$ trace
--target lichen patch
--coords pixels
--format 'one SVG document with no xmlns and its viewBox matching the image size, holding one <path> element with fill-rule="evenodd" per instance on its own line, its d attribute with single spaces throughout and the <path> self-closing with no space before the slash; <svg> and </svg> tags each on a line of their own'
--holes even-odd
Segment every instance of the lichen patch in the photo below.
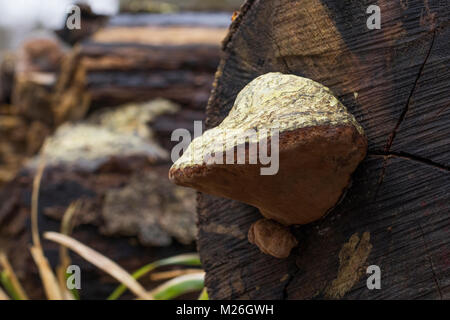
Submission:
<svg viewBox="0 0 450 320">
<path fill-rule="evenodd" d="M 359 238 L 358 233 L 353 234 L 347 243 L 344 244 L 341 249 L 339 255 L 339 265 L 338 274 L 335 280 L 329 285 L 325 291 L 325 298 L 339 299 L 345 296 L 345 295 L 359 280 L 364 273 L 364 266 L 373 246 L 370 242 L 370 232 L 364 232 L 361 238 Z"/>
</svg>

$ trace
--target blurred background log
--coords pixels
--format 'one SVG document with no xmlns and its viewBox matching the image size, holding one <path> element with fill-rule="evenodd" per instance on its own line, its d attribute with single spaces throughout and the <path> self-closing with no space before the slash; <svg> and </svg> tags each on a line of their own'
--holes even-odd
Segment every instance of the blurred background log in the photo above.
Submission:
<svg viewBox="0 0 450 320">
<path fill-rule="evenodd" d="M 233 11 L 238 9 L 243 2 L 240 0 L 224 0 L 220 1 L 214 0 L 157 0 L 150 1 L 146 0 L 120 0 L 120 12 L 125 13 L 147 13 L 151 12 L 162 13 L 181 11 L 204 11 L 208 12 L 223 11 Z"/>
<path fill-rule="evenodd" d="M 169 99 L 181 104 L 190 109 L 202 109 L 206 104 L 211 88 L 214 72 L 219 60 L 219 47 L 215 45 L 191 45 L 180 47 L 165 46 L 151 47 L 145 47 L 138 45 L 111 45 L 94 43 L 82 45 L 80 52 L 80 67 L 85 69 L 86 76 L 84 79 L 86 90 L 90 95 L 92 104 L 95 108 L 120 104 L 129 101 L 143 101 L 158 97 Z"/>
<path fill-rule="evenodd" d="M 111 19 L 109 24 L 75 47 L 63 64 L 60 78 L 57 84 L 54 96 L 53 109 L 56 115 L 56 124 L 82 117 L 88 103 L 91 111 L 99 108 L 116 105 L 131 101 L 144 101 L 160 97 L 168 99 L 180 104 L 183 110 L 202 110 L 207 102 L 212 85 L 214 74 L 220 59 L 220 44 L 226 33 L 226 21 L 230 19 L 229 15 L 212 14 L 189 14 L 187 21 L 184 14 L 170 15 L 143 15 L 137 22 L 135 18 L 119 16 Z M 74 110 L 80 110 L 77 116 L 72 115 Z"/>
<path fill-rule="evenodd" d="M 205 107 L 211 90 L 215 71 L 220 59 L 220 45 L 225 35 L 231 14 L 221 13 L 179 13 L 172 15 L 139 15 L 139 17 L 119 15 L 110 19 L 108 25 L 103 18 L 96 28 L 88 28 L 89 32 L 75 36 L 80 42 L 68 50 L 55 39 L 32 39 L 24 43 L 20 51 L 9 59 L 4 59 L 0 71 L 0 102 L 4 123 L 10 123 L 2 132 L 15 132 L 15 140 L 6 135 L 0 138 L 0 182 L 9 180 L 21 164 L 21 159 L 37 152 L 45 139 L 58 126 L 68 121 L 78 121 L 98 109 L 116 106 L 131 102 L 142 102 L 158 98 L 165 98 L 175 102 L 181 106 L 176 115 L 163 115 L 161 121 L 154 119 L 156 139 L 167 148 L 173 146 L 170 137 L 172 130 L 183 127 L 192 130 L 194 120 L 203 120 Z M 95 16 L 83 7 L 94 24 Z M 17 143 L 18 131 L 22 131 L 21 144 Z M 17 121 L 11 122 L 14 117 Z"/>
<path fill-rule="evenodd" d="M 68 123 L 59 127 L 47 141 L 39 155 L 26 162 L 18 174 L 0 190 L 0 248 L 7 252 L 18 274 L 32 298 L 43 298 L 43 293 L 38 281 L 38 271 L 30 256 L 28 249 L 31 239 L 30 224 L 31 196 L 34 176 L 39 165 L 44 158 L 46 164 L 39 195 L 39 231 L 59 231 L 61 221 L 68 207 L 76 201 L 79 205 L 72 221 L 74 228 L 73 236 L 83 243 L 105 254 L 131 272 L 154 260 L 175 254 L 195 251 L 196 222 L 195 217 L 195 194 L 193 190 L 175 186 L 168 181 L 169 153 L 152 140 L 153 133 L 148 123 L 155 115 L 175 113 L 179 107 L 171 102 L 160 99 L 146 104 L 132 104 L 95 113 L 86 120 L 73 124 Z M 83 269 L 82 298 L 106 298 L 114 287 L 115 281 L 88 263 L 73 255 L 75 263 Z M 58 247 L 45 241 L 44 247 L 52 265 L 58 264 Z"/>
<path fill-rule="evenodd" d="M 207 271 L 206 284 L 210 298 L 218 299 L 450 299 L 450 219 L 450 110 L 449 106 L 450 66 L 450 7 L 446 1 L 378 1 L 381 11 L 381 30 L 369 30 L 365 24 L 369 16 L 365 11 L 374 1 L 309 0 L 305 1 L 283 0 L 248 0 L 233 24 L 224 45 L 225 53 L 216 76 L 215 87 L 207 108 L 207 127 L 215 127 L 226 117 L 239 91 L 257 76 L 274 71 L 308 77 L 329 87 L 364 127 L 369 140 L 369 154 L 354 175 L 353 183 L 344 200 L 326 217 L 312 224 L 293 228 L 300 244 L 287 260 L 279 260 L 263 254 L 245 239 L 250 225 L 261 217 L 257 209 L 241 203 L 202 194 L 199 199 L 199 248 L 203 264 Z M 381 290 L 368 290 L 366 270 L 369 265 L 378 265 L 381 269 Z"/>
<path fill-rule="evenodd" d="M 46 137 L 51 133 L 54 123 L 54 117 L 51 107 L 53 96 L 53 89 L 59 73 L 60 65 L 64 53 L 58 42 L 50 39 L 38 39 L 27 40 L 17 53 L 10 53 L 2 62 L 0 69 L 0 133 L 0 185 L 13 177 L 26 157 L 34 155 L 38 151 Z"/>
<path fill-rule="evenodd" d="M 36 267 L 29 253 L 31 190 L 37 164 L 43 153 L 48 163 L 42 180 L 39 205 L 40 231 L 59 231 L 61 216 L 72 202 L 79 201 L 83 204 L 75 219 L 74 237 L 111 258 L 126 269 L 132 271 L 154 260 L 180 253 L 195 251 L 195 191 L 176 187 L 168 182 L 169 154 L 173 144 L 170 140 L 171 131 L 180 128 L 193 129 L 193 120 L 204 120 L 204 111 L 220 57 L 220 47 L 232 14 L 191 14 L 160 15 L 115 16 L 106 24 L 104 17 L 92 15 L 88 27 L 77 34 L 59 32 L 59 36 L 74 47 L 67 47 L 56 40 L 33 39 L 23 44 L 21 51 L 14 55 L 14 71 L 2 67 L 2 97 L 0 104 L 0 230 L 0 249 L 5 250 L 31 298 L 44 298 Z M 82 267 L 82 299 L 105 299 L 117 282 L 73 254 L 73 263 Z M 44 240 L 44 249 L 53 267 L 58 261 L 58 247 Z M 158 157 L 148 157 L 147 150 L 159 150 Z M 127 153 L 117 146 L 122 146 L 137 154 Z"/>
</svg>

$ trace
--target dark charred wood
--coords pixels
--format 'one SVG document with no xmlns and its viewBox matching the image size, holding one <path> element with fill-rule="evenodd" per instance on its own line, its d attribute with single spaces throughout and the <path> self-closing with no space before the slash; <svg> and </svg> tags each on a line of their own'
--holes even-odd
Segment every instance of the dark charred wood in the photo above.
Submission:
<svg viewBox="0 0 450 320">
<path fill-rule="evenodd" d="M 5 56 L 0 64 L 0 104 L 11 104 L 11 99 L 12 93 L 14 80 L 15 66 L 15 59 L 14 55 Z"/>
<path fill-rule="evenodd" d="M 253 0 L 245 2 L 224 43 L 224 57 L 217 73 L 215 85 L 207 110 L 207 127 L 216 126 L 226 117 L 239 91 L 254 78 L 267 72 L 276 71 L 308 77 L 329 87 L 364 127 L 369 140 L 369 155 L 354 174 L 353 183 L 342 203 L 323 219 L 312 224 L 293 228 L 299 244 L 288 259 L 279 260 L 263 254 L 246 240 L 249 226 L 261 217 L 257 209 L 240 203 L 203 194 L 199 195 L 199 237 L 198 246 L 207 275 L 206 282 L 211 299 L 250 298 L 257 299 L 422 299 L 450 299 L 449 231 L 450 193 L 450 113 L 448 95 L 450 88 L 450 49 L 448 44 L 450 9 L 448 4 L 437 1 L 379 1 L 382 23 L 380 30 L 369 30 L 366 26 L 368 1 L 338 1 L 334 0 L 278 1 Z M 366 285 L 366 267 L 377 264 L 381 269 L 381 290 L 369 290 Z"/>
</svg>

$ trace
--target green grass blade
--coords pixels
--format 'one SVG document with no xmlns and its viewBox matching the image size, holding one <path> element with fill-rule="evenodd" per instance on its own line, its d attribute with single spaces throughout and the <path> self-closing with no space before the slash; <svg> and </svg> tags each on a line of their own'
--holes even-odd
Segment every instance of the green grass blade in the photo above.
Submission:
<svg viewBox="0 0 450 320">
<path fill-rule="evenodd" d="M 184 294 L 197 291 L 201 291 L 204 287 L 204 272 L 199 273 L 191 274 L 181 276 L 173 279 L 163 284 L 151 292 L 156 300 L 168 300 L 176 298 Z"/>
<path fill-rule="evenodd" d="M 198 299 L 199 300 L 209 300 L 209 295 L 208 295 L 206 287 L 204 287 Z"/>
<path fill-rule="evenodd" d="M 79 291 L 75 288 L 71 289 L 69 289 L 69 291 L 72 295 L 75 300 L 80 300 L 80 296 Z M 65 273 L 65 278 L 67 282 L 68 278 L 73 274 L 69 273 Z"/>
<path fill-rule="evenodd" d="M 3 281 L 5 282 L 5 285 L 9 286 L 10 290 L 13 290 L 17 300 L 29 300 L 17 277 L 5 253 L 0 251 L 0 282 Z"/>
<path fill-rule="evenodd" d="M 3 270 L 0 274 L 0 281 L 2 285 L 10 297 L 14 300 L 23 300 L 23 299 L 19 293 L 14 287 L 14 286 L 8 277 L 6 272 L 4 271 Z"/>
<path fill-rule="evenodd" d="M 198 254 L 183 254 L 160 260 L 154 262 L 144 266 L 133 273 L 132 276 L 133 278 L 138 279 L 142 277 L 155 269 L 159 267 L 166 266 L 174 265 L 193 266 L 201 266 L 200 258 Z M 107 299 L 110 300 L 115 300 L 119 298 L 127 289 L 123 284 L 119 285 Z"/>
</svg>

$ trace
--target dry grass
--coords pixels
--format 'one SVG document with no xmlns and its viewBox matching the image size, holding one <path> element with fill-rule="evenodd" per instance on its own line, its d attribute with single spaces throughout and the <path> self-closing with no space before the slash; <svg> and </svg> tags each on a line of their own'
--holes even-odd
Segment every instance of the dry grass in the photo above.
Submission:
<svg viewBox="0 0 450 320">
<path fill-rule="evenodd" d="M 161 272 L 154 273 L 150 274 L 150 279 L 153 281 L 159 281 L 166 280 L 174 278 L 185 275 L 199 273 L 199 269 L 181 269 L 179 270 L 173 270 Z"/>
<path fill-rule="evenodd" d="M 62 300 L 63 295 L 59 287 L 57 279 L 50 266 L 48 261 L 43 252 L 39 235 L 38 219 L 39 203 L 39 196 L 40 186 L 46 163 L 45 159 L 43 157 L 33 181 L 33 186 L 31 208 L 31 215 L 32 235 L 33 245 L 30 249 L 31 254 L 39 270 L 40 277 L 43 284 L 46 295 L 49 300 Z"/>
<path fill-rule="evenodd" d="M 0 288 L 0 300 L 10 300 L 6 293 Z"/>
<path fill-rule="evenodd" d="M 32 238 L 34 246 L 41 247 L 39 235 L 38 220 L 38 211 L 39 197 L 40 185 L 45 168 L 46 163 L 45 160 L 42 160 L 38 168 L 35 176 L 33 182 L 33 186 L 31 204 L 31 214 L 32 234 Z"/>
<path fill-rule="evenodd" d="M 140 299 L 151 300 L 155 298 L 153 294 L 157 295 L 157 299 L 170 299 L 181 295 L 190 292 L 203 290 L 200 298 L 208 298 L 203 285 L 204 273 L 199 269 L 178 270 L 157 274 L 154 278 L 165 279 L 173 279 L 155 289 L 150 294 L 136 279 L 152 271 L 158 267 L 173 265 L 200 266 L 200 261 L 197 254 L 184 254 L 156 261 L 143 267 L 131 275 L 113 261 L 69 236 L 72 231 L 72 219 L 81 206 L 79 201 L 71 204 L 64 214 L 61 226 L 61 233 L 51 232 L 44 233 L 44 238 L 60 244 L 60 259 L 56 277 L 43 251 L 39 234 L 38 219 L 39 191 L 42 178 L 45 168 L 45 161 L 42 161 L 36 173 L 33 183 L 31 210 L 32 245 L 30 249 L 31 254 L 39 270 L 40 277 L 48 300 L 71 300 L 78 297 L 74 292 L 70 292 L 67 288 L 66 271 L 71 262 L 68 249 L 73 251 L 89 262 L 118 280 L 121 284 L 111 295 L 109 299 L 117 299 L 127 288 L 131 291 Z M 5 254 L 0 252 L 0 279 L 8 294 L 0 288 L 0 300 L 7 300 L 11 298 L 24 300 L 28 298 L 10 264 Z"/>
<path fill-rule="evenodd" d="M 67 289 L 67 275 L 66 270 L 71 264 L 71 260 L 68 248 L 60 244 L 59 253 L 59 258 L 60 262 L 56 269 L 57 278 L 60 289 L 65 296 L 66 300 L 75 298 L 79 298 L 78 293 L 76 289 L 72 290 L 72 295 Z M 72 233 L 73 225 L 73 218 L 80 208 L 82 202 L 78 201 L 71 204 L 64 214 L 61 224 L 61 233 L 68 236 Z"/>
<path fill-rule="evenodd" d="M 15 273 L 7 258 L 7 256 L 2 252 L 0 252 L 0 265 L 1 269 L 4 274 L 4 275 L 15 289 L 16 294 L 17 294 L 19 299 L 24 300 L 28 300 L 28 298 Z"/>
<path fill-rule="evenodd" d="M 52 300 L 62 300 L 63 296 L 61 292 L 59 287 L 58 282 L 46 258 L 43 253 L 42 248 L 37 246 L 30 247 L 30 251 L 35 262 L 38 267 L 40 276 L 43 284 L 47 299 Z"/>
<path fill-rule="evenodd" d="M 83 258 L 94 265 L 98 268 L 107 273 L 117 280 L 122 283 L 139 298 L 149 300 L 153 300 L 152 295 L 146 292 L 146 291 L 132 276 L 113 261 L 103 255 L 68 236 L 54 232 L 48 232 L 43 235 L 45 239 L 55 242 L 68 248 L 75 252 Z"/>
</svg>

